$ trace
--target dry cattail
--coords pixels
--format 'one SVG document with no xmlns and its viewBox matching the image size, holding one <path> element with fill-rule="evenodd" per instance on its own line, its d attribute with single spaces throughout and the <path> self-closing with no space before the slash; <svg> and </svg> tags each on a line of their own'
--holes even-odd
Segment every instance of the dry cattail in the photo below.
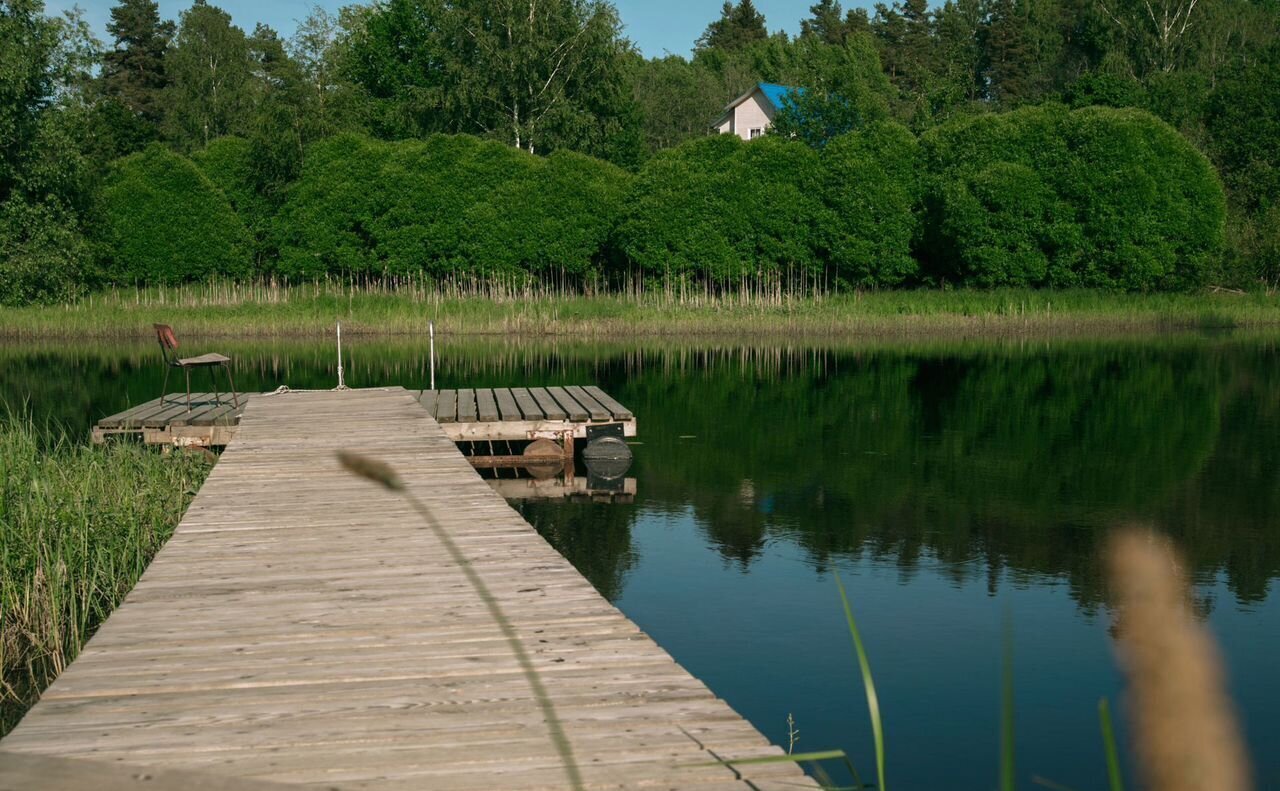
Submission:
<svg viewBox="0 0 1280 791">
<path fill-rule="evenodd" d="M 1117 596 L 1120 618 L 1118 650 L 1129 684 L 1129 713 L 1133 729 L 1134 745 L 1146 786 L 1153 791 L 1245 791 L 1251 787 L 1247 756 L 1231 702 L 1226 692 L 1223 667 L 1213 638 L 1193 615 L 1179 557 L 1168 540 L 1143 530 L 1124 530 L 1111 538 L 1107 559 L 1111 586 Z"/>
<path fill-rule="evenodd" d="M 389 489 L 398 491 L 404 488 L 402 483 L 398 476 L 388 464 L 353 452 L 341 450 L 336 453 L 342 466 L 350 472 L 359 476 L 378 483 Z"/>
</svg>

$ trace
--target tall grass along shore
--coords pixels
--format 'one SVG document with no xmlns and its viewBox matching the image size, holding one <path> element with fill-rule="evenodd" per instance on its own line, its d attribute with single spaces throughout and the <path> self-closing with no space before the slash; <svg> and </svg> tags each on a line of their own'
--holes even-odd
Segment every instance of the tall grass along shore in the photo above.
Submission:
<svg viewBox="0 0 1280 791">
<path fill-rule="evenodd" d="M 57 430 L 45 430 L 24 417 L 0 414 L 0 668 L 0 736 L 11 728 L 42 691 L 76 655 L 90 635 L 123 598 L 170 535 L 208 471 L 208 461 L 186 454 L 164 456 L 137 444 L 113 444 L 102 450 L 71 441 Z"/>
<path fill-rule="evenodd" d="M 677 286 L 604 295 L 557 289 L 520 281 L 437 282 L 407 279 L 289 285 L 271 281 L 240 283 L 228 281 L 173 287 L 111 289 L 68 304 L 0 309 L 0 338 L 116 338 L 145 336 L 156 321 L 180 326 L 184 335 L 257 337 L 317 335 L 330 332 L 339 320 L 348 333 L 423 334 L 433 320 L 438 332 L 454 334 L 566 335 L 584 337 L 730 335 L 769 336 L 879 336 L 943 334 L 1004 335 L 1280 326 L 1280 295 L 1269 293 L 1130 294 L 1095 291 L 1005 290 L 923 290 L 829 293 L 816 289 L 796 290 L 780 282 L 744 283 L 732 291 Z"/>
</svg>

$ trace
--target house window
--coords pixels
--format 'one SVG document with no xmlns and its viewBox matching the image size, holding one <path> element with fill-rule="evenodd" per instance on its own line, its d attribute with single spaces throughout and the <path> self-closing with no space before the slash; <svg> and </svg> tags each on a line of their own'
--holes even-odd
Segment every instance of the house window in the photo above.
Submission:
<svg viewBox="0 0 1280 791">
<path fill-rule="evenodd" d="M 764 132 L 763 128 L 751 128 L 749 134 L 749 139 L 753 140 L 762 136 Z"/>
</svg>

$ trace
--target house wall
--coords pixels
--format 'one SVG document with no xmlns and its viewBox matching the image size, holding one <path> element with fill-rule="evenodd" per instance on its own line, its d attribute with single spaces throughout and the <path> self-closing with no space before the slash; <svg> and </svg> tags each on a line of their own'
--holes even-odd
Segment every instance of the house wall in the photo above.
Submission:
<svg viewBox="0 0 1280 791">
<path fill-rule="evenodd" d="M 744 140 L 750 140 L 750 133 L 752 129 L 757 129 L 765 130 L 770 126 L 773 115 L 772 107 L 764 98 L 758 89 L 734 108 L 728 119 L 717 127 L 718 133 L 729 133 L 736 134 Z"/>
</svg>

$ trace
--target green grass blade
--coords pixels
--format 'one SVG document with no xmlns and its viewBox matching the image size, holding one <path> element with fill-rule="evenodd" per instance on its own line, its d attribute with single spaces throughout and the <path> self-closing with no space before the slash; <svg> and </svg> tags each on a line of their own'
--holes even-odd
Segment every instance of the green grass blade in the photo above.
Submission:
<svg viewBox="0 0 1280 791">
<path fill-rule="evenodd" d="M 1012 636 L 1012 627 L 1010 617 L 1006 615 L 1004 628 L 1003 643 L 1001 725 L 1000 773 L 1000 788 L 1004 791 L 1014 791 L 1016 783 L 1014 717 L 1013 649 Z"/>
<path fill-rule="evenodd" d="M 860 671 L 864 684 L 875 744 L 878 782 L 878 788 L 882 791 L 886 790 L 885 771 L 885 755 L 883 731 L 878 697 L 866 652 L 844 587 L 837 573 L 833 572 L 842 602 L 849 630 L 852 637 Z"/>
<path fill-rule="evenodd" d="M 1099 700 L 1098 706 L 1100 725 L 1106 759 L 1110 791 L 1124 791 L 1123 779 L 1119 763 L 1118 753 L 1108 698 L 1104 697 Z"/>
<path fill-rule="evenodd" d="M 720 762 L 709 762 L 701 765 L 716 765 L 721 764 L 734 766 L 772 764 L 781 763 L 795 763 L 846 758 L 844 750 L 830 750 L 805 753 L 767 756 L 739 759 L 725 759 Z"/>
</svg>

